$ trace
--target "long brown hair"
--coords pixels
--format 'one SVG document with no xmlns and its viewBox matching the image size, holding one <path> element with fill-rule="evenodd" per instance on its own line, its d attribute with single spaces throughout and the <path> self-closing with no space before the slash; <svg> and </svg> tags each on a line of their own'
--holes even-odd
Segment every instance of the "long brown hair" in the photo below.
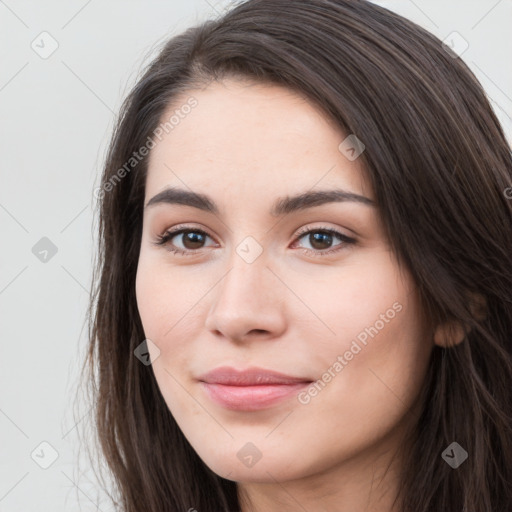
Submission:
<svg viewBox="0 0 512 512">
<path fill-rule="evenodd" d="M 163 115 L 178 94 L 226 77 L 244 78 L 281 85 L 303 94 L 334 120 L 343 132 L 356 135 L 365 144 L 362 160 L 375 194 L 380 214 L 398 261 L 411 271 L 431 326 L 455 320 L 467 327 L 465 340 L 458 345 L 434 348 L 421 398 L 422 409 L 400 483 L 399 506 L 405 512 L 504 512 L 512 509 L 512 199 L 508 199 L 512 184 L 512 154 L 501 127 L 482 88 L 468 67 L 433 35 L 399 15 L 364 0 L 247 0 L 217 20 L 209 20 L 170 39 L 146 69 L 122 106 L 107 155 L 99 194 L 99 242 L 89 314 L 89 348 L 82 370 L 89 380 L 98 444 L 115 485 L 115 502 L 125 512 L 158 512 L 167 511 L 232 512 L 241 510 L 236 482 L 221 478 L 207 467 L 185 439 L 163 399 L 150 367 L 140 363 L 133 353 L 145 338 L 136 303 L 135 280 L 141 240 L 147 158 L 131 162 L 134 153 L 154 137 Z M 454 441 L 469 453 L 468 459 L 455 470 L 443 460 L 442 453 Z M 477 315 L 472 297 L 484 299 Z"/>
</svg>

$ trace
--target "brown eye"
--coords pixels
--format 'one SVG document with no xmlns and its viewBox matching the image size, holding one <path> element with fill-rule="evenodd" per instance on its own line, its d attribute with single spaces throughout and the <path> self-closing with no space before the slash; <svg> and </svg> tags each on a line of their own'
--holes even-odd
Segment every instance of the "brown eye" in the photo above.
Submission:
<svg viewBox="0 0 512 512">
<path fill-rule="evenodd" d="M 206 238 L 211 238 L 207 233 L 199 229 L 186 228 L 181 228 L 173 231 L 169 231 L 157 237 L 156 245 L 163 245 L 170 251 L 179 254 L 194 254 L 194 251 L 202 249 L 205 242 Z M 177 242 L 173 242 L 173 238 L 177 240 Z"/>
<path fill-rule="evenodd" d="M 299 241 L 304 238 L 310 244 L 310 248 L 307 247 L 302 249 L 307 253 L 320 256 L 332 254 L 350 246 L 355 244 L 356 240 L 330 228 L 318 228 L 316 229 L 305 230 L 300 233 L 296 240 Z M 333 242 L 336 238 L 341 241 L 333 246 Z"/>
<path fill-rule="evenodd" d="M 192 250 L 199 249 L 204 242 L 205 234 L 198 231 L 187 230 L 177 234 L 184 234 L 183 235 L 182 242 L 185 248 Z M 173 236 L 178 236 L 176 234 Z"/>
<path fill-rule="evenodd" d="M 308 239 L 312 247 L 319 250 L 331 248 L 330 247 L 333 241 L 333 235 L 329 233 L 323 232 L 311 232 Z"/>
</svg>

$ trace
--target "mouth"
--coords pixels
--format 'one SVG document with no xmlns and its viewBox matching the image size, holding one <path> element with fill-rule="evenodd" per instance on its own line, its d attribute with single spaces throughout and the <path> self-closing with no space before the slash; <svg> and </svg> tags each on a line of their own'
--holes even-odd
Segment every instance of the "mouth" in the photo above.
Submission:
<svg viewBox="0 0 512 512">
<path fill-rule="evenodd" d="M 313 381 L 307 378 L 288 375 L 271 370 L 252 368 L 240 371 L 229 367 L 220 367 L 198 378 L 200 384 L 209 398 L 226 409 L 242 411 L 254 411 L 268 408 L 294 396 L 306 387 L 310 385 Z"/>
</svg>

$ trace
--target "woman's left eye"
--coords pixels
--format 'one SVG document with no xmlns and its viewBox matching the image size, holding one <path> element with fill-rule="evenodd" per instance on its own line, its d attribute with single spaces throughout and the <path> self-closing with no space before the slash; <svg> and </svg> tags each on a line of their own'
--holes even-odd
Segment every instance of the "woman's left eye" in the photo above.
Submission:
<svg viewBox="0 0 512 512">
<path fill-rule="evenodd" d="M 305 251 L 314 255 L 322 256 L 331 254 L 342 250 L 348 246 L 356 243 L 356 239 L 347 236 L 331 228 L 324 227 L 326 228 L 319 228 L 311 229 L 299 233 L 297 240 L 299 240 L 307 236 L 307 240 L 313 247 L 313 249 L 306 248 Z M 334 238 L 341 240 L 341 243 L 337 244 L 334 249 L 330 247 L 326 249 L 323 244 L 331 245 Z"/>
<path fill-rule="evenodd" d="M 344 249 L 348 245 L 355 244 L 356 240 L 341 233 L 331 228 L 323 227 L 300 232 L 296 237 L 293 246 L 298 241 L 307 236 L 307 240 L 312 248 L 302 248 L 307 253 L 316 256 L 321 256 L 331 254 Z M 162 246 L 167 246 L 167 250 L 176 254 L 183 255 L 193 255 L 203 248 L 196 246 L 204 243 L 205 238 L 211 238 L 205 231 L 194 228 L 184 228 L 179 226 L 175 230 L 167 231 L 162 235 L 158 235 L 155 245 Z M 172 239 L 178 237 L 178 235 L 185 235 L 181 240 L 183 247 L 177 247 L 174 243 L 170 243 Z M 342 241 L 333 248 L 324 246 L 331 245 L 335 237 Z M 185 244 L 189 245 L 188 248 Z"/>
</svg>

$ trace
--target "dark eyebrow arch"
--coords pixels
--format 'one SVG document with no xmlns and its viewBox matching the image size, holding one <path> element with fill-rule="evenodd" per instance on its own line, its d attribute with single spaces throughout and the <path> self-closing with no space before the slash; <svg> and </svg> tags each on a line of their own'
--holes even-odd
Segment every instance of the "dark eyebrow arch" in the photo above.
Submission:
<svg viewBox="0 0 512 512">
<path fill-rule="evenodd" d="M 275 217 L 300 211 L 327 203 L 336 202 L 357 202 L 364 205 L 375 207 L 375 202 L 369 198 L 349 191 L 338 189 L 325 190 L 306 192 L 298 195 L 279 198 L 274 204 L 271 210 L 270 214 Z M 148 201 L 144 208 L 159 204 L 180 204 L 196 208 L 217 215 L 219 214 L 219 209 L 213 200 L 207 195 L 186 190 L 174 187 L 170 187 L 163 190 Z"/>
</svg>

